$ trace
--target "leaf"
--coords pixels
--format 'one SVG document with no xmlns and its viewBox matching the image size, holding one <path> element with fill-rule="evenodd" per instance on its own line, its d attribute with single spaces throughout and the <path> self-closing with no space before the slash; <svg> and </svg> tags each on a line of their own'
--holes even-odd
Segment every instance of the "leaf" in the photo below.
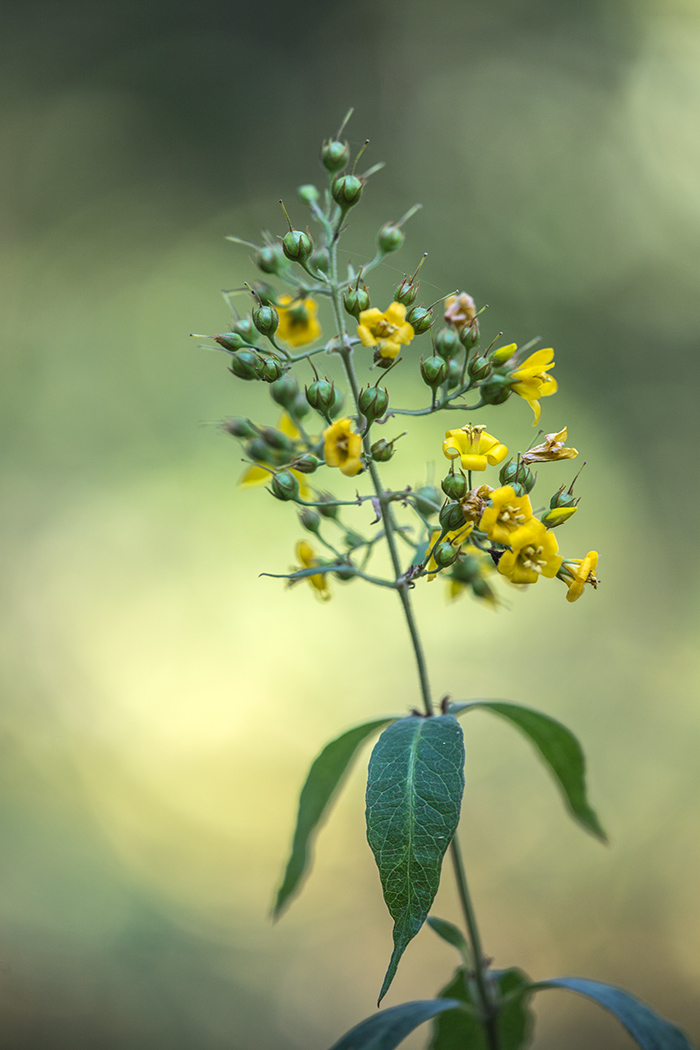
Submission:
<svg viewBox="0 0 700 1050">
<path fill-rule="evenodd" d="M 573 977 L 565 977 L 535 983 L 530 987 L 533 991 L 551 988 L 565 988 L 591 998 L 601 1006 L 613 1013 L 633 1038 L 643 1050 L 693 1050 L 692 1045 L 681 1029 L 667 1021 L 649 1007 L 624 990 L 617 987 L 589 979 Z"/>
<path fill-rule="evenodd" d="M 462 729 L 452 714 L 426 718 L 413 715 L 397 720 L 382 733 L 370 756 L 366 801 L 367 838 L 378 865 L 385 901 L 394 922 L 394 948 L 379 996 L 380 1003 L 390 985 L 405 948 L 424 923 L 438 888 L 443 857 L 457 828 L 464 785 L 464 747 Z"/>
<path fill-rule="evenodd" d="M 461 1008 L 461 1002 L 446 999 L 415 1001 L 406 1003 L 382 1011 L 366 1019 L 349 1031 L 333 1046 L 330 1050 L 393 1050 L 408 1035 L 416 1028 L 439 1013 Z"/>
<path fill-rule="evenodd" d="M 433 1039 L 428 1050 L 489 1050 L 489 1043 L 479 1017 L 478 999 L 473 979 L 465 967 L 459 967 L 446 987 L 441 991 L 439 997 L 460 1001 L 468 1008 L 463 1011 L 446 1012 L 436 1018 L 433 1028 Z M 530 989 L 530 979 L 520 970 L 512 968 L 504 971 L 489 971 L 487 978 L 492 989 L 500 999 L 501 1005 L 497 1018 L 498 1050 L 518 1050 L 529 1043 L 534 1025 L 534 1018 L 528 1004 Z"/>
<path fill-rule="evenodd" d="M 595 812 L 588 803 L 585 776 L 585 758 L 578 740 L 567 728 L 553 718 L 529 708 L 506 701 L 492 700 L 476 700 L 450 704 L 450 711 L 459 714 L 477 708 L 487 709 L 509 721 L 528 737 L 549 769 L 562 792 L 566 807 L 575 820 L 585 829 L 604 842 L 608 840 Z"/>
<path fill-rule="evenodd" d="M 470 957 L 469 948 L 462 932 L 453 924 L 445 920 L 429 916 L 427 922 L 436 934 L 461 953 L 465 961 L 468 962 Z"/>
<path fill-rule="evenodd" d="M 284 908 L 298 891 L 310 865 L 310 849 L 315 831 L 325 817 L 331 802 L 346 775 L 357 752 L 367 738 L 393 720 L 392 718 L 383 718 L 354 727 L 326 745 L 311 766 L 300 795 L 297 821 L 290 855 L 281 885 L 278 891 L 273 909 L 273 919 L 278 918 Z"/>
</svg>

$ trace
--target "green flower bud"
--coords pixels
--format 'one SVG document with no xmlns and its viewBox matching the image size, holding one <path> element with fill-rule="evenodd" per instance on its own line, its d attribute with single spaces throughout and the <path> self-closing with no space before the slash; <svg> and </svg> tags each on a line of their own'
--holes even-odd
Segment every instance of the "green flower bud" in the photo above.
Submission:
<svg viewBox="0 0 700 1050">
<path fill-rule="evenodd" d="M 335 178 L 331 189 L 332 195 L 335 201 L 340 205 L 341 209 L 346 210 L 358 203 L 362 194 L 363 188 L 363 182 L 359 177 L 352 175 L 342 175 Z"/>
<path fill-rule="evenodd" d="M 467 369 L 469 375 L 472 381 L 476 383 L 486 380 L 492 371 L 492 363 L 490 359 L 480 355 L 476 355 L 469 361 Z"/>
<path fill-rule="evenodd" d="M 224 422 L 223 429 L 228 433 L 238 438 L 242 439 L 256 436 L 258 432 L 258 428 L 252 423 L 250 419 L 242 417 L 234 417 Z"/>
<path fill-rule="evenodd" d="M 250 316 L 245 316 L 234 321 L 232 327 L 233 331 L 247 342 L 252 343 L 257 340 L 259 334 L 256 329 Z"/>
<path fill-rule="evenodd" d="M 238 377 L 247 380 L 258 379 L 258 362 L 261 360 L 260 355 L 252 351 L 244 349 L 231 354 L 230 365 L 230 371 Z"/>
<path fill-rule="evenodd" d="M 464 526 L 465 522 L 464 513 L 460 502 L 449 502 L 444 505 L 440 511 L 439 516 L 440 524 L 444 530 L 452 531 Z"/>
<path fill-rule="evenodd" d="M 253 254 L 252 258 L 255 265 L 263 272 L 267 274 L 277 274 L 286 268 L 286 262 L 279 247 L 275 245 L 265 245 L 255 250 Z"/>
<path fill-rule="evenodd" d="M 523 495 L 529 493 L 533 488 L 535 481 L 534 475 L 527 465 L 523 463 L 509 459 L 501 468 L 499 472 L 499 479 L 502 486 L 518 484 L 524 491 L 517 495 Z"/>
<path fill-rule="evenodd" d="M 446 496 L 452 500 L 461 500 L 467 492 L 468 485 L 466 477 L 462 474 L 450 473 L 442 481 L 441 486 Z"/>
<path fill-rule="evenodd" d="M 309 267 L 317 271 L 320 270 L 327 274 L 330 268 L 330 257 L 327 249 L 320 247 L 315 249 L 309 259 Z"/>
<path fill-rule="evenodd" d="M 550 509 L 574 506 L 579 502 L 579 497 L 574 497 L 573 492 L 569 491 L 565 491 L 563 484 L 560 489 L 553 495 L 550 501 Z"/>
<path fill-rule="evenodd" d="M 334 504 L 335 498 L 331 493 L 320 493 L 316 496 L 319 503 L 317 510 L 321 516 L 335 521 L 338 517 L 339 508 Z"/>
<path fill-rule="evenodd" d="M 270 385 L 270 393 L 273 400 L 278 404 L 285 408 L 289 408 L 294 405 L 299 394 L 299 385 L 296 379 L 290 372 L 286 372 Z"/>
<path fill-rule="evenodd" d="M 441 356 L 435 355 L 425 360 L 421 359 L 420 367 L 422 377 L 425 383 L 431 387 L 436 388 L 442 385 L 448 377 L 448 364 Z"/>
<path fill-rule="evenodd" d="M 304 528 L 313 533 L 318 534 L 321 522 L 320 517 L 316 511 L 308 507 L 304 507 L 299 515 L 300 523 Z"/>
<path fill-rule="evenodd" d="M 503 403 L 511 396 L 512 391 L 509 385 L 495 381 L 492 381 L 480 386 L 480 395 L 482 400 L 487 404 L 495 405 Z"/>
<path fill-rule="evenodd" d="M 321 160 L 325 168 L 332 173 L 336 173 L 343 170 L 346 166 L 350 157 L 350 151 L 348 143 L 344 143 L 337 140 L 332 139 L 323 143 L 321 151 Z"/>
<path fill-rule="evenodd" d="M 476 318 L 469 324 L 464 324 L 459 330 L 459 339 L 463 346 L 468 350 L 479 345 L 479 328 L 478 321 Z"/>
<path fill-rule="evenodd" d="M 305 394 L 299 393 L 294 402 L 289 408 L 289 413 L 298 419 L 302 419 L 310 412 L 310 407 L 306 399 Z"/>
<path fill-rule="evenodd" d="M 270 336 L 274 334 L 278 327 L 279 323 L 279 318 L 276 308 L 270 303 L 262 303 L 253 308 L 252 313 L 252 320 L 257 330 L 263 335 Z"/>
<path fill-rule="evenodd" d="M 447 360 L 454 356 L 461 348 L 459 340 L 458 333 L 452 328 L 445 327 L 439 331 L 435 339 L 435 349 L 437 354 Z"/>
<path fill-rule="evenodd" d="M 402 247 L 405 240 L 405 235 L 401 229 L 391 223 L 386 223 L 380 230 L 377 239 L 378 245 L 381 251 L 386 254 L 397 250 Z"/>
<path fill-rule="evenodd" d="M 245 450 L 248 456 L 256 462 L 267 463 L 273 462 L 275 458 L 272 449 L 260 436 L 256 436 L 253 440 L 248 443 Z"/>
<path fill-rule="evenodd" d="M 343 582 L 347 582 L 357 577 L 350 563 L 348 561 L 348 569 L 340 569 L 334 572 L 334 577 Z"/>
<path fill-rule="evenodd" d="M 271 489 L 274 496 L 283 501 L 287 501 L 297 499 L 299 492 L 299 485 L 297 479 L 287 470 L 283 470 L 273 475 L 271 482 Z"/>
<path fill-rule="evenodd" d="M 408 307 L 414 303 L 417 296 L 420 281 L 415 281 L 406 275 L 394 293 L 394 300 Z"/>
<path fill-rule="evenodd" d="M 251 290 L 263 305 L 275 305 L 276 301 L 276 293 L 272 286 L 265 282 L 261 281 L 253 283 Z"/>
<path fill-rule="evenodd" d="M 345 310 L 359 321 L 359 316 L 362 311 L 369 309 L 370 305 L 370 299 L 367 287 L 363 283 L 362 287 L 347 287 L 343 295 L 343 301 Z"/>
<path fill-rule="evenodd" d="M 234 352 L 245 346 L 247 342 L 241 335 L 236 332 L 228 332 L 230 333 L 218 334 L 213 337 L 215 342 L 228 351 Z"/>
<path fill-rule="evenodd" d="M 421 306 L 413 306 L 407 313 L 405 319 L 413 328 L 416 335 L 426 332 L 431 326 L 433 319 L 433 313 L 432 309 L 427 309 Z"/>
<path fill-rule="evenodd" d="M 274 382 L 284 375 L 284 367 L 279 361 L 271 357 L 261 357 L 257 370 L 258 377 L 266 382 L 270 383 Z"/>
<path fill-rule="evenodd" d="M 518 482 L 513 482 L 511 486 L 515 496 L 519 498 L 527 494 L 524 486 Z"/>
<path fill-rule="evenodd" d="M 308 233 L 293 229 L 288 232 L 284 237 L 282 241 L 282 246 L 285 256 L 292 261 L 296 261 L 303 264 L 308 260 L 313 251 L 313 242 Z"/>
<path fill-rule="evenodd" d="M 391 459 L 394 453 L 393 445 L 384 438 L 380 438 L 371 445 L 370 451 L 373 459 L 381 462 L 385 462 Z"/>
<path fill-rule="evenodd" d="M 463 369 L 463 362 L 455 358 L 451 358 L 448 363 L 448 385 L 449 389 L 454 389 L 462 383 Z"/>
<path fill-rule="evenodd" d="M 416 509 L 426 517 L 430 517 L 438 512 L 441 500 L 440 494 L 437 488 L 431 485 L 427 485 L 416 490 L 414 501 Z"/>
<path fill-rule="evenodd" d="M 451 574 L 459 583 L 473 584 L 473 582 L 480 578 L 482 569 L 479 558 L 463 550 L 455 563 Z"/>
<path fill-rule="evenodd" d="M 361 390 L 358 400 L 360 410 L 370 424 L 385 414 L 387 410 L 389 399 L 388 391 L 384 388 L 375 386 L 370 386 Z"/>
<path fill-rule="evenodd" d="M 304 453 L 293 461 L 292 465 L 294 469 L 304 474 L 310 474 L 316 471 L 322 460 L 310 453 Z"/>
<path fill-rule="evenodd" d="M 476 597 L 494 602 L 495 598 L 494 591 L 484 577 L 479 575 L 471 582 L 472 591 Z"/>
<path fill-rule="evenodd" d="M 261 427 L 259 433 L 260 437 L 272 449 L 289 453 L 294 449 L 294 444 L 292 440 L 280 431 L 275 428 L 269 427 Z"/>
<path fill-rule="evenodd" d="M 336 392 L 334 382 L 330 382 L 326 379 L 321 380 L 314 380 L 309 386 L 305 388 L 306 398 L 310 406 L 316 410 L 328 420 L 330 411 L 334 404 Z"/>
<path fill-rule="evenodd" d="M 313 184 L 304 184 L 298 188 L 297 193 L 301 202 L 309 205 L 318 201 L 319 197 L 319 191 Z"/>
<path fill-rule="evenodd" d="M 436 546 L 432 552 L 432 557 L 438 568 L 444 568 L 454 563 L 458 557 L 460 550 L 447 541 L 443 541 Z"/>
</svg>

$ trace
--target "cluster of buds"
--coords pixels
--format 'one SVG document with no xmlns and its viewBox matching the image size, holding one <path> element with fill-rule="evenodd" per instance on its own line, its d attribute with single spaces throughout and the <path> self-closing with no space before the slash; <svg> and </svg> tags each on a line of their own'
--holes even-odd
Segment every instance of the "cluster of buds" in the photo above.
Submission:
<svg viewBox="0 0 700 1050">
<path fill-rule="evenodd" d="M 356 169 L 367 142 L 354 158 L 342 127 L 321 146 L 321 163 L 327 182 L 325 190 L 306 183 L 297 195 L 310 220 L 295 227 L 283 204 L 287 230 L 275 237 L 265 231 L 259 244 L 231 238 L 252 248 L 252 262 L 265 277 L 239 291 L 253 300 L 249 313 L 233 307 L 233 293 L 225 293 L 233 314 L 229 331 L 212 337 L 217 347 L 229 355 L 229 371 L 239 380 L 264 382 L 280 415 L 274 426 L 239 416 L 224 423 L 224 429 L 241 442 L 247 465 L 241 483 L 246 487 L 263 484 L 276 499 L 297 506 L 302 527 L 324 546 L 320 553 L 305 539 L 297 547 L 297 566 L 288 579 L 308 579 L 317 596 L 327 598 L 329 577 L 345 581 L 361 578 L 390 587 L 445 576 L 453 598 L 466 590 L 484 602 L 499 602 L 492 581 L 500 576 L 522 586 L 555 576 L 566 583 L 568 600 L 579 598 L 587 582 L 596 587 L 597 553 L 576 560 L 563 557 L 555 533 L 578 509 L 572 485 L 561 485 L 542 508 L 532 503 L 538 465 L 575 458 L 578 451 L 566 445 L 567 428 L 545 435 L 541 442 L 508 458 L 508 448 L 479 421 L 447 430 L 442 448 L 451 465 L 438 490 L 431 486 L 385 489 L 378 468 L 397 453 L 398 418 L 459 411 L 468 420 L 505 402 L 514 394 L 528 402 L 538 423 L 543 399 L 555 393 L 554 350 L 498 344 L 502 333 L 483 346 L 484 311 L 467 292 L 458 290 L 426 306 L 419 299 L 421 261 L 413 273 L 403 275 L 389 304 L 372 305 L 369 276 L 384 256 L 405 246 L 404 225 L 419 206 L 379 228 L 374 255 L 357 271 L 339 272 L 337 246 L 351 212 L 359 203 L 378 165 L 359 174 Z M 378 538 L 398 530 L 414 551 L 409 562 L 390 579 L 371 578 L 366 570 Z M 397 404 L 389 373 L 397 368 L 412 369 L 429 390 L 429 404 L 406 407 Z M 367 503 L 375 518 L 363 531 L 343 521 L 350 509 L 357 514 Z M 351 480 L 352 490 L 330 495 L 325 485 L 334 471 Z M 492 483 L 474 484 L 473 473 L 498 468 Z M 321 301 L 329 305 L 327 321 L 318 313 Z M 326 362 L 321 374 L 314 363 L 320 353 Z M 330 326 L 330 339 L 323 336 L 321 322 Z M 366 492 L 356 488 L 360 477 L 366 479 Z M 414 349 L 422 337 L 425 352 Z"/>
</svg>

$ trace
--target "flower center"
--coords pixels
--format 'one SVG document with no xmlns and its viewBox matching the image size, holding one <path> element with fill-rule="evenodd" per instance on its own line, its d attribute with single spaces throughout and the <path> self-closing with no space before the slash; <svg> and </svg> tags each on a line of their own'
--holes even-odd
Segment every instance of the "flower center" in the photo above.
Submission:
<svg viewBox="0 0 700 1050">
<path fill-rule="evenodd" d="M 530 546 L 523 549 L 520 554 L 524 568 L 539 574 L 546 565 L 546 559 L 539 557 L 543 552 L 543 546 Z"/>
<path fill-rule="evenodd" d="M 526 520 L 526 515 L 522 509 L 507 504 L 501 508 L 498 517 L 498 521 L 502 524 L 516 527 L 523 524 Z"/>
<path fill-rule="evenodd" d="M 383 338 L 390 338 L 394 335 L 398 328 L 399 327 L 385 319 L 380 319 L 377 323 L 376 330 L 376 334 Z"/>
</svg>

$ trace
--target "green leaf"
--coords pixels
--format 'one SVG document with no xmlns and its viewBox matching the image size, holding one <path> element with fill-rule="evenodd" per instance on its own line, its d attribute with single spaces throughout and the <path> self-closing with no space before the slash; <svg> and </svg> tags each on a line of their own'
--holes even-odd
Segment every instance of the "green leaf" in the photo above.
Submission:
<svg viewBox="0 0 700 1050">
<path fill-rule="evenodd" d="M 454 1000 L 440 999 L 408 1002 L 382 1011 L 363 1021 L 345 1034 L 330 1050 L 394 1050 L 414 1029 L 442 1012 L 459 1009 L 462 1004 Z"/>
<path fill-rule="evenodd" d="M 436 934 L 461 953 L 465 961 L 468 962 L 470 958 L 470 951 L 464 936 L 459 928 L 447 921 L 436 917 L 429 916 L 427 922 Z"/>
<path fill-rule="evenodd" d="M 446 987 L 440 993 L 439 998 L 461 1001 L 467 1008 L 463 1011 L 447 1012 L 437 1017 L 433 1027 L 433 1038 L 428 1050 L 489 1050 L 489 1043 L 479 1017 L 478 997 L 473 979 L 465 967 L 459 967 Z M 528 1004 L 530 989 L 530 979 L 520 970 L 513 968 L 502 971 L 489 971 L 487 978 L 490 988 L 501 1004 L 497 1017 L 497 1026 L 499 1050 L 518 1050 L 529 1043 L 534 1025 L 534 1018 Z"/>
<path fill-rule="evenodd" d="M 450 711 L 459 714 L 478 708 L 489 710 L 511 722 L 530 740 L 549 769 L 562 792 L 565 804 L 570 813 L 579 824 L 603 842 L 607 842 L 607 837 L 594 810 L 588 803 L 585 776 L 585 760 L 583 752 L 575 736 L 564 726 L 553 718 L 526 707 L 505 701 L 495 700 L 475 700 L 450 704 Z"/>
<path fill-rule="evenodd" d="M 314 834 L 325 816 L 334 797 L 348 771 L 359 749 L 367 738 L 391 722 L 393 718 L 383 718 L 354 727 L 326 745 L 313 763 L 301 792 L 296 826 L 291 851 L 282 882 L 277 894 L 273 909 L 273 918 L 278 918 L 284 908 L 298 891 L 310 865 L 310 852 Z"/>
<path fill-rule="evenodd" d="M 567 977 L 538 982 L 530 986 L 533 991 L 551 988 L 565 988 L 591 998 L 601 1006 L 613 1013 L 637 1043 L 644 1050 L 693 1050 L 692 1045 L 681 1029 L 667 1021 L 646 1005 L 624 990 L 604 983 L 583 978 Z"/>
<path fill-rule="evenodd" d="M 426 718 L 418 716 L 403 717 L 385 729 L 374 747 L 369 764 L 366 803 L 367 838 L 378 865 L 385 901 L 394 922 L 394 948 L 379 996 L 380 1003 L 390 985 L 405 948 L 424 923 L 438 888 L 443 857 L 457 828 L 464 785 L 464 745 L 461 727 L 451 714 Z"/>
</svg>

